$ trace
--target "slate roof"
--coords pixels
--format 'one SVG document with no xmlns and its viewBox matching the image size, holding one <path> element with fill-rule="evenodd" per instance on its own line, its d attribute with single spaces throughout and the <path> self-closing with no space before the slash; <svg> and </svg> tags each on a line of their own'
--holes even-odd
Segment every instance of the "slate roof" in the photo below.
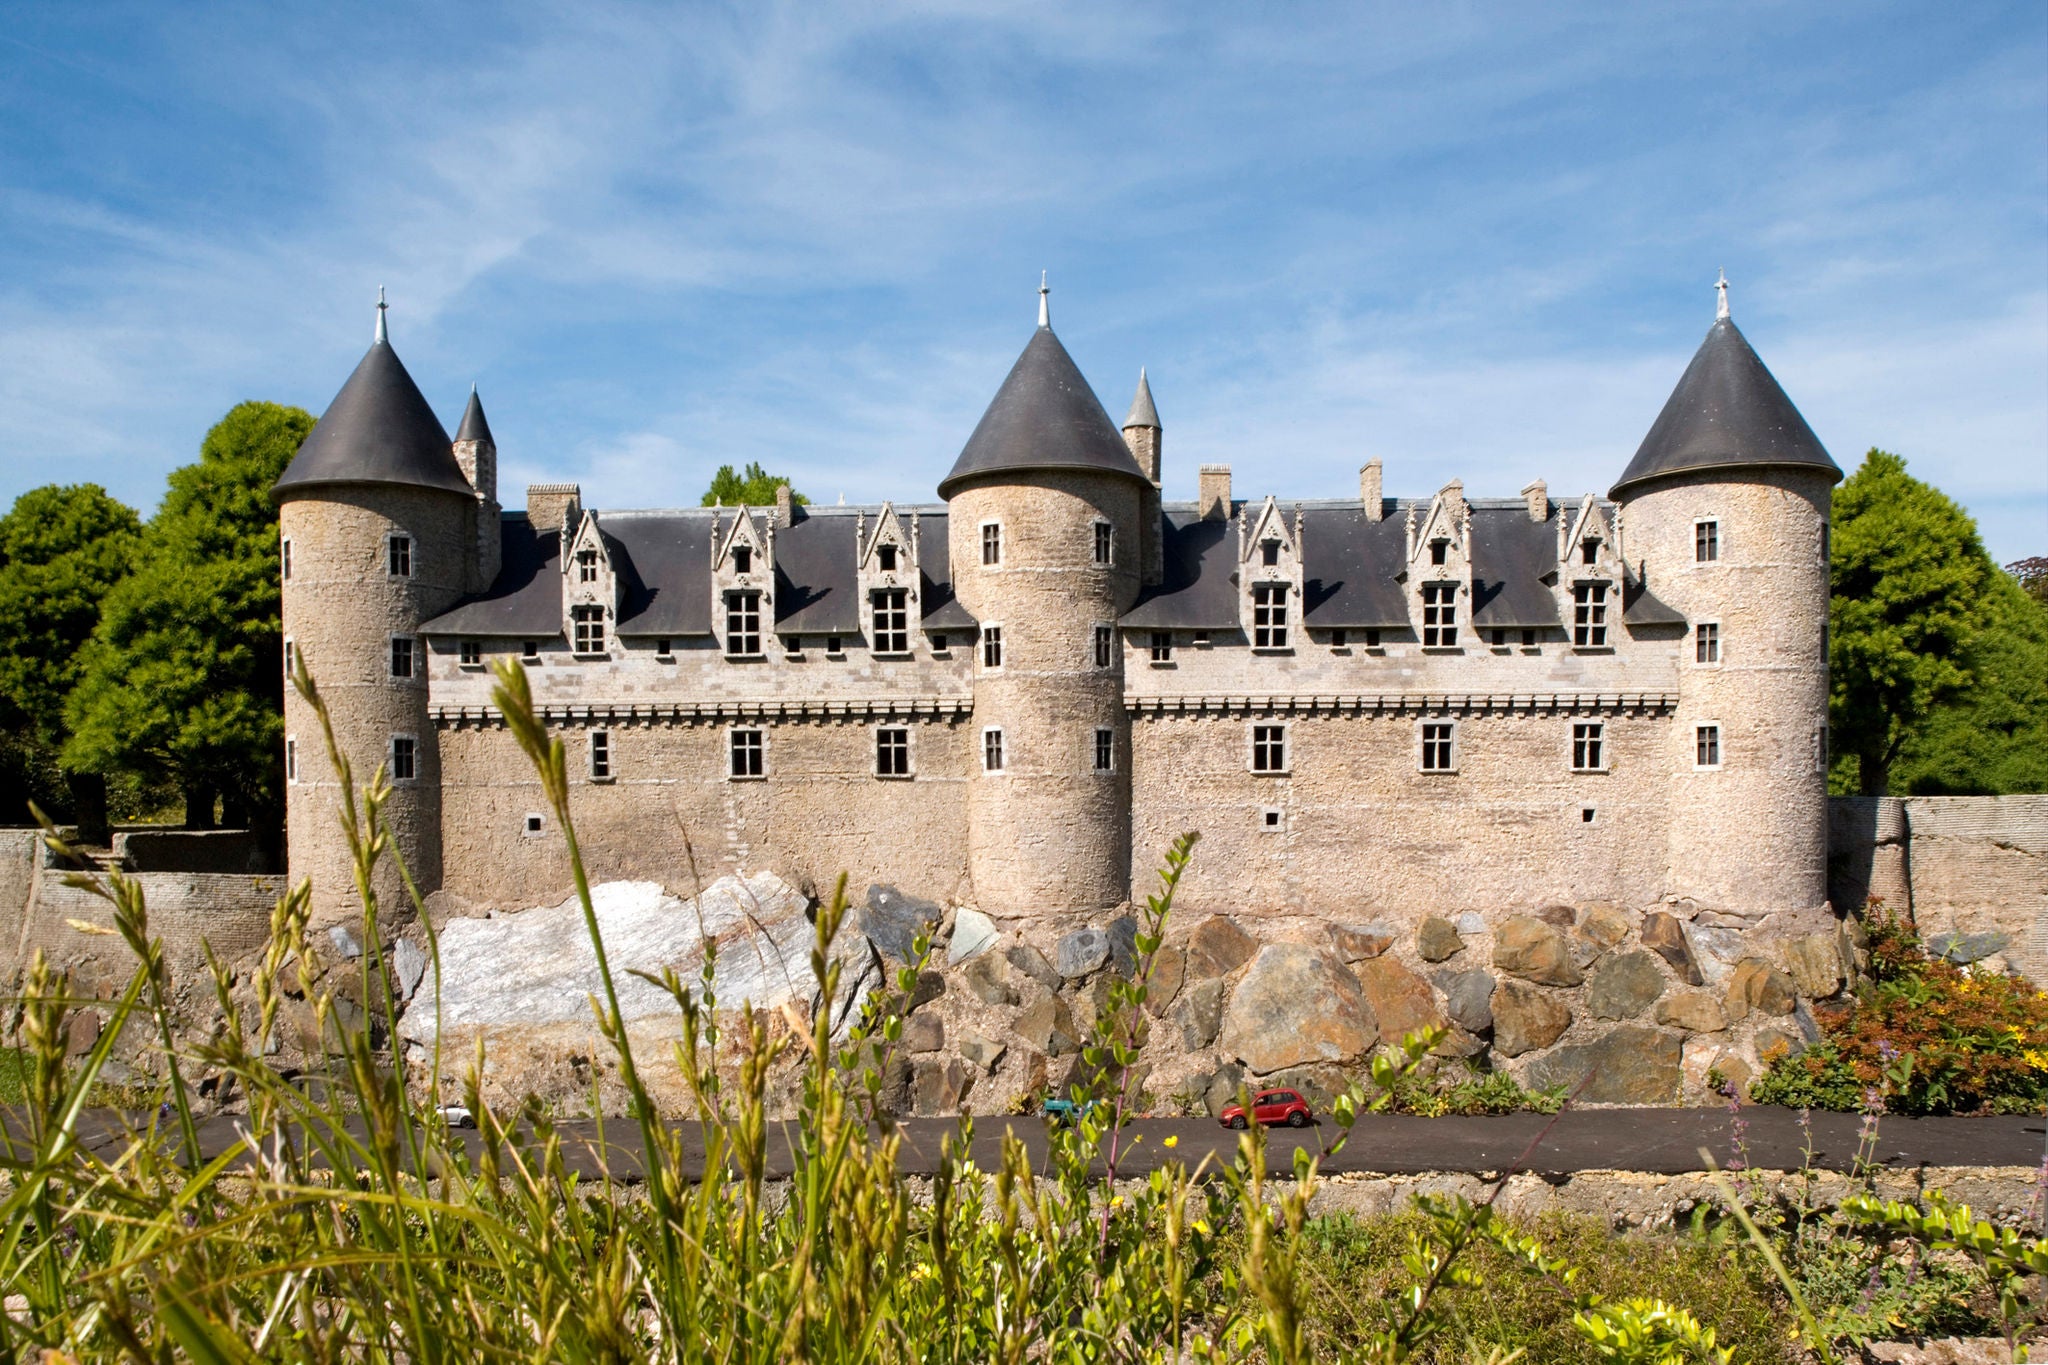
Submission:
<svg viewBox="0 0 2048 1365">
<path fill-rule="evenodd" d="M 986 474 L 1085 468 L 1147 481 L 1100 402 L 1049 326 L 1041 326 L 1030 340 L 967 441 L 954 466 L 938 486 L 939 496 L 948 499 L 960 484 Z"/>
<path fill-rule="evenodd" d="M 1837 482 L 1843 475 L 1799 412 L 1731 319 L 1717 319 L 1620 479 L 1613 486 L 1610 497 L 1656 478 L 1705 470 L 1783 466 L 1807 467 L 1828 472 Z"/>
<path fill-rule="evenodd" d="M 387 341 L 380 338 L 371 347 L 326 410 L 272 490 L 274 494 L 322 485 L 345 484 L 391 484 L 427 488 L 475 496 L 455 459 L 448 434 Z"/>
<path fill-rule="evenodd" d="M 623 637 L 681 637 L 712 634 L 711 551 L 714 517 L 729 529 L 735 510 L 695 509 L 596 512 L 622 592 L 615 630 Z M 855 553 L 857 520 L 863 514 L 870 528 L 879 508 L 834 507 L 808 510 L 792 526 L 775 530 L 775 630 L 777 634 L 858 635 L 861 630 Z M 467 600 L 421 627 L 427 635 L 557 637 L 563 630 L 559 533 L 535 531 L 521 512 L 503 517 L 503 567 L 491 590 Z M 948 564 L 948 519 L 944 508 L 897 508 L 906 525 L 913 510 L 919 514 L 920 596 L 924 629 L 974 629 L 975 621 L 954 598 Z"/>
<path fill-rule="evenodd" d="M 1141 374 L 1131 407 L 1123 424 L 1123 428 L 1144 427 L 1159 429 L 1161 425 L 1145 369 L 1141 366 Z"/>
<path fill-rule="evenodd" d="M 473 387 L 455 438 L 456 442 L 477 441 L 495 444 L 477 392 Z"/>
</svg>

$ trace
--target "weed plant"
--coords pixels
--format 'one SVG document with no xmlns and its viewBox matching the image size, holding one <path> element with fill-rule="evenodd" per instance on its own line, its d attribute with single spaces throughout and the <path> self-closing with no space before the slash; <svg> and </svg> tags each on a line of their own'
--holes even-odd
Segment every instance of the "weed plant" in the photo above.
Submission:
<svg viewBox="0 0 2048 1365">
<path fill-rule="evenodd" d="M 1245 1132 L 1228 1163 L 1165 1161 L 1130 1179 L 1132 1076 L 1146 1042 L 1148 981 L 1196 838 L 1176 839 L 1142 915 L 1136 973 L 1115 985 L 1084 1049 L 1084 1116 L 1050 1135 L 1042 1162 L 1007 1133 L 989 1170 L 969 1159 L 973 1120 L 960 1118 L 927 1185 L 899 1173 L 900 1133 L 880 1103 L 919 963 L 865 1000 L 852 1027 L 834 1033 L 841 972 L 830 950 L 847 914 L 843 880 L 815 911 L 812 1009 L 721 1011 L 710 949 L 696 981 L 661 973 L 681 1033 L 669 1057 L 692 1092 L 703 1158 L 686 1156 L 683 1128 L 658 1114 L 622 1015 L 571 819 L 565 750 L 536 719 L 523 669 L 501 667 L 493 700 L 535 770 L 567 851 L 598 973 L 592 1013 L 628 1097 L 629 1118 L 599 1120 L 599 1152 L 635 1151 L 632 1169 L 583 1178 L 569 1170 L 563 1133 L 539 1103 L 504 1111 L 484 1101 L 480 1043 L 461 1075 L 476 1134 L 453 1132 L 435 1105 L 444 1066 L 437 1042 L 415 1083 L 372 1040 L 396 1037 L 397 1007 L 380 931 L 377 866 L 391 859 L 423 925 L 430 925 L 383 818 L 391 787 L 381 769 L 359 788 L 310 678 L 293 678 L 325 733 L 362 920 L 352 998 L 366 1003 L 365 1027 L 340 1026 L 333 981 L 308 930 L 309 886 L 281 896 L 243 1009 L 226 965 L 212 965 L 221 1026 L 202 1044 L 182 1046 L 173 1027 L 172 984 L 138 884 L 117 874 L 78 880 L 103 897 L 111 924 L 81 927 L 123 940 L 137 965 L 92 1047 L 70 1057 L 71 984 L 37 957 L 18 1005 L 27 1101 L 0 1129 L 0 1362 L 640 1362 L 1165 1362 L 1440 1361 L 1485 1338 L 1471 1318 L 1499 1302 L 1493 1282 L 1539 1287 L 1587 1361 L 1731 1361 L 1735 1351 L 1689 1311 L 1644 1292 L 1644 1278 L 1601 1286 L 1494 1213 L 1491 1199 L 1419 1198 L 1394 1265 L 1339 1323 L 1328 1284 L 1332 1237 L 1307 1218 L 1323 1160 L 1341 1147 L 1358 1112 L 1385 1107 L 1443 1035 L 1423 1030 L 1370 1062 L 1375 1097 L 1338 1096 L 1328 1146 L 1295 1151 L 1287 1180 L 1268 1172 L 1264 1134 Z M 85 1141 L 85 1108 L 120 1036 L 153 1036 L 162 1097 L 114 1143 Z M 306 998 L 330 1051 L 310 1085 L 287 1082 L 262 1060 L 289 991 Z M 206 1072 L 241 1099 L 240 1146 L 205 1157 L 190 1077 Z M 770 1074 L 785 1058 L 802 1069 L 798 1117 L 770 1125 Z M 769 1180 L 772 1127 L 794 1156 L 786 1179 Z M 1493 1362 L 1509 1361 L 1520 1342 L 1487 1348 Z"/>
</svg>

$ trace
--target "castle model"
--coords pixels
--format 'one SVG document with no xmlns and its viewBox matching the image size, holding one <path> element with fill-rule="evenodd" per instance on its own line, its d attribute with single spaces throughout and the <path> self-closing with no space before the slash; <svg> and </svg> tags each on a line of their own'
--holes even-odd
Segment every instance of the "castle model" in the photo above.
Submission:
<svg viewBox="0 0 2048 1365">
<path fill-rule="evenodd" d="M 336 738 L 359 774 L 389 768 L 392 838 L 420 888 L 473 906 L 541 904 L 570 885 L 568 860 L 531 770 L 491 702 L 493 662 L 523 659 L 544 718 L 568 746 L 577 828 L 593 879 L 648 879 L 680 890 L 735 869 L 767 869 L 821 892 L 840 874 L 1027 924 L 1084 921 L 1145 893 L 1163 848 L 1184 829 L 1204 836 L 1180 902 L 1195 910 L 1345 918 L 1683 898 L 1740 915 L 1814 911 L 1825 903 L 1828 498 L 1840 471 L 1728 315 L 1724 281 L 1719 318 L 1610 492 L 1554 498 L 1540 481 L 1510 498 L 1470 498 L 1457 480 L 1419 499 L 1388 497 L 1375 458 L 1350 496 L 1310 501 L 1235 496 L 1229 466 L 1202 465 L 1190 501 L 1168 497 L 1159 414 L 1144 375 L 1119 431 L 1040 312 L 1039 325 L 929 504 L 774 506 L 635 510 L 586 507 L 575 485 L 530 486 L 522 511 L 500 507 L 495 441 L 474 392 L 452 441 L 388 342 L 381 303 L 375 341 L 280 480 L 284 631 L 330 705 Z M 313 878 L 319 916 L 348 914 L 354 884 L 333 814 L 338 791 L 310 707 L 286 691 L 290 873 Z"/>
</svg>

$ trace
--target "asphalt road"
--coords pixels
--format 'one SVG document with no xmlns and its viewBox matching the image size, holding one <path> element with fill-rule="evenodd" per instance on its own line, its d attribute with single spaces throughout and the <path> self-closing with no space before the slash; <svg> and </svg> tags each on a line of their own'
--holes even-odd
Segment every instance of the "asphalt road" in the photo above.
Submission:
<svg viewBox="0 0 2048 1365">
<path fill-rule="evenodd" d="M 1369 1116 L 1359 1120 L 1345 1149 L 1322 1164 L 1325 1171 L 1400 1174 L 1428 1172 L 1497 1173 L 1511 1166 L 1546 1176 L 1605 1169 L 1672 1175 L 1707 1170 L 1702 1147 L 1723 1167 L 1731 1158 L 1731 1115 L 1718 1109 L 1583 1109 L 1558 1116 L 1450 1117 Z M 1891 1169 L 2041 1165 L 2048 1128 L 2041 1116 L 1882 1119 L 1878 1161 Z M 1207 1119 L 1145 1119 L 1125 1126 L 1118 1174 L 1142 1176 L 1168 1157 L 1195 1163 L 1205 1154 L 1226 1163 L 1234 1152 L 1238 1135 Z M 603 1147 L 593 1120 L 560 1124 L 569 1169 L 595 1177 L 608 1166 L 616 1177 L 636 1180 L 642 1168 L 638 1128 L 628 1120 L 606 1120 Z M 1765 1169 L 1799 1169 L 1808 1137 L 1795 1111 L 1762 1107 L 1742 1109 L 1747 1165 Z M 1006 1130 L 1023 1139 L 1037 1166 L 1045 1159 L 1046 1131 L 1042 1119 L 999 1115 L 977 1117 L 971 1153 L 982 1169 L 994 1168 Z M 1809 1120 L 1816 1168 L 1847 1171 L 1857 1151 L 1859 1116 L 1815 1113 Z M 954 1124 L 947 1119 L 906 1120 L 900 1162 L 907 1174 L 930 1174 Z M 1338 1131 L 1326 1121 L 1320 1128 L 1268 1130 L 1269 1170 L 1285 1175 L 1297 1146 L 1318 1149 Z M 122 1115 L 95 1110 L 83 1128 L 89 1145 L 110 1155 L 125 1141 Z M 232 1117 L 204 1119 L 199 1128 L 203 1155 L 209 1159 L 240 1144 Z M 770 1125 L 770 1176 L 786 1176 L 792 1168 L 787 1129 Z M 692 1171 L 701 1169 L 703 1150 L 699 1125 L 677 1124 Z M 20 1132 L 17 1114 L 0 1113 L 8 1129 Z M 462 1134 L 475 1150 L 476 1134 Z"/>
</svg>

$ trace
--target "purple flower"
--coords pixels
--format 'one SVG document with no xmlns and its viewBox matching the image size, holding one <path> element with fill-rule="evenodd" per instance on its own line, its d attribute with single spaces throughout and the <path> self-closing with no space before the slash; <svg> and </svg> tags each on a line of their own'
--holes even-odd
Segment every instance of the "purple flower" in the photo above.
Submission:
<svg viewBox="0 0 2048 1365">
<path fill-rule="evenodd" d="M 1900 1051 L 1887 1040 L 1880 1040 L 1878 1044 L 1878 1051 L 1881 1061 L 1888 1064 L 1898 1059 Z"/>
</svg>

